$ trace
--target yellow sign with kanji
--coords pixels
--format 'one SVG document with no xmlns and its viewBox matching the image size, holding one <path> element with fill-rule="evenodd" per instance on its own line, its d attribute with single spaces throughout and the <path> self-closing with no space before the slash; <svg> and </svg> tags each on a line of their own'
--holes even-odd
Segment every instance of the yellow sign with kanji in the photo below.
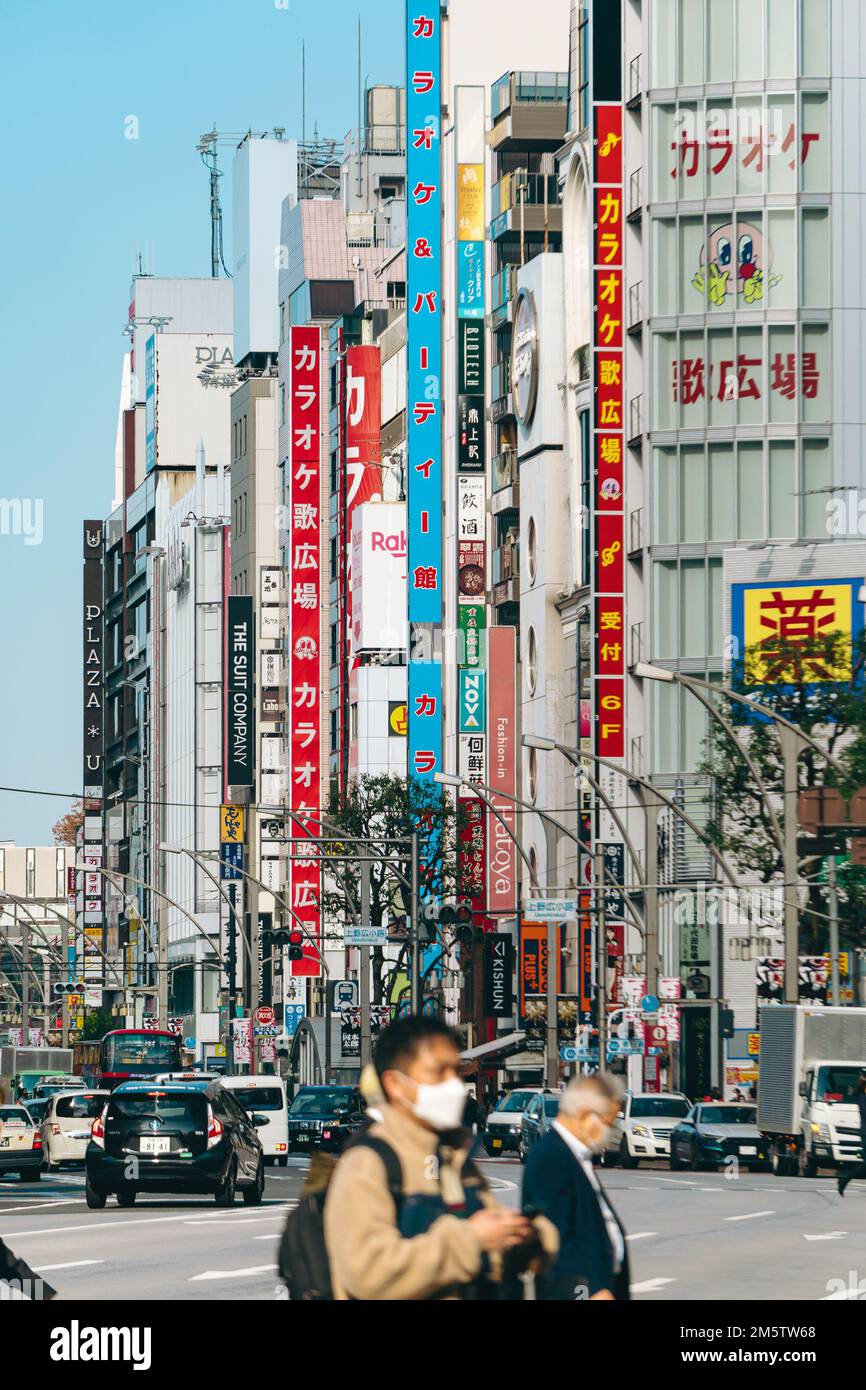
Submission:
<svg viewBox="0 0 866 1390">
<path fill-rule="evenodd" d="M 747 1039 L 748 1049 L 749 1056 L 758 1056 L 760 1053 L 760 1032 L 750 1032 Z"/>
<path fill-rule="evenodd" d="M 853 597 L 851 582 L 810 582 L 806 583 L 743 586 L 743 651 L 748 685 L 789 683 L 793 681 L 824 682 L 850 680 L 852 672 Z M 822 645 L 837 637 L 844 638 L 830 660 L 822 652 Z M 805 648 L 801 671 L 795 671 L 796 662 L 789 649 L 799 645 Z"/>
<path fill-rule="evenodd" d="M 242 808 L 230 805 L 222 805 L 220 812 L 220 837 L 221 843 L 242 843 L 244 836 L 244 813 Z"/>
<path fill-rule="evenodd" d="M 458 240 L 462 242 L 468 241 L 483 242 L 485 238 L 484 193 L 484 166 L 480 164 L 459 164 L 458 169 L 457 194 L 457 221 Z"/>
</svg>

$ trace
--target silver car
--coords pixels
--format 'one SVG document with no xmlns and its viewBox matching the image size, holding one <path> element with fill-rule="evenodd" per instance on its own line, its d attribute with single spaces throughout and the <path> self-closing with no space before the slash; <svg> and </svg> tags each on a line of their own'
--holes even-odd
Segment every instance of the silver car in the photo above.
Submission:
<svg viewBox="0 0 866 1390">
<path fill-rule="evenodd" d="M 623 1102 L 623 1108 L 609 1134 L 603 1157 L 604 1163 L 620 1162 L 624 1168 L 636 1168 L 641 1160 L 668 1159 L 670 1154 L 670 1138 L 672 1130 L 688 1113 L 691 1107 L 688 1097 L 681 1093 L 637 1093 L 627 1092 Z"/>
</svg>

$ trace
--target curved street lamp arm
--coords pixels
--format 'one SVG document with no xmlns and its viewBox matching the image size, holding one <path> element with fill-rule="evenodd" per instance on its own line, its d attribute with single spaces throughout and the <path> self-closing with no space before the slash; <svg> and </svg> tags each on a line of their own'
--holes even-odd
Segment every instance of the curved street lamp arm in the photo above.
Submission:
<svg viewBox="0 0 866 1390">
<path fill-rule="evenodd" d="M 187 855 L 212 882 L 227 905 L 236 925 L 239 937 L 247 954 L 247 959 L 252 973 L 253 969 L 252 955 L 249 944 L 246 939 L 245 927 L 230 897 L 218 879 L 214 876 L 206 865 L 202 864 L 199 855 L 185 847 L 179 847 L 177 852 Z M 223 968 L 227 970 L 227 964 L 224 958 L 220 955 L 220 960 Z M 160 846 L 161 852 L 166 852 L 164 846 Z M 179 909 L 179 904 L 173 903 L 172 905 Z M 202 933 L 210 940 L 208 933 Z M 199 930 L 204 930 L 199 925 Z"/>
<path fill-rule="evenodd" d="M 91 865 L 85 865 L 75 864 L 76 868 L 84 872 L 97 872 L 118 887 L 114 881 L 115 877 L 132 882 L 164 900 L 183 916 L 187 918 L 208 943 L 211 949 L 224 969 L 226 964 L 224 959 L 210 936 L 192 914 L 159 889 L 131 874 L 119 871 L 110 871 Z"/>
<path fill-rule="evenodd" d="M 23 1000 L 23 976 L 25 967 L 23 950 L 15 947 L 11 941 L 7 939 L 5 944 L 15 957 L 17 957 L 21 964 L 21 972 L 22 982 L 19 994 L 19 1002 Z M 32 976 L 39 988 L 42 995 L 43 1004 L 47 1005 L 47 1001 L 44 989 L 38 972 L 31 963 L 28 967 Z M 6 972 L 2 972 L 12 986 L 14 991 L 14 986 L 13 982 Z"/>
</svg>

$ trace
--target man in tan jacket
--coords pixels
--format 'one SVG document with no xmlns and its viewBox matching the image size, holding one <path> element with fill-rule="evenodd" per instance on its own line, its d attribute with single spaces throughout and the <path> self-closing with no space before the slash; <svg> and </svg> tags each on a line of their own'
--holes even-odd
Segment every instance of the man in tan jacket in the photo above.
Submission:
<svg viewBox="0 0 866 1390">
<path fill-rule="evenodd" d="M 373 1057 L 384 1097 L 381 1120 L 370 1128 L 367 1137 L 390 1146 L 399 1161 L 400 1183 L 392 1182 L 381 1154 L 361 1141 L 340 1158 L 328 1189 L 323 1218 L 335 1298 L 377 1300 L 495 1299 L 503 1270 L 503 1257 L 525 1263 L 557 1250 L 557 1234 L 543 1218 L 533 1221 L 498 1204 L 467 1155 L 471 1136 L 460 1128 L 467 1092 L 459 1073 L 459 1047 L 456 1035 L 441 1020 L 423 1016 L 401 1019 L 381 1032 Z"/>
</svg>

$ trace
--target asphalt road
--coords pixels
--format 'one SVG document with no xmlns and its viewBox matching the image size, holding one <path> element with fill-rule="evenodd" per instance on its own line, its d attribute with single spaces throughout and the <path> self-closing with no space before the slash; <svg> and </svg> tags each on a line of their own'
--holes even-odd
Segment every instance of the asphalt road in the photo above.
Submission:
<svg viewBox="0 0 866 1390">
<path fill-rule="evenodd" d="M 831 1175 L 810 1180 L 744 1172 L 732 1178 L 713 1172 L 674 1174 L 658 1163 L 632 1171 L 602 1170 L 601 1178 L 629 1234 L 633 1296 L 650 1300 L 866 1299 L 866 1183 L 854 1183 L 840 1200 Z M 133 1209 L 119 1209 L 112 1199 L 103 1211 L 88 1211 L 83 1196 L 83 1171 L 72 1169 L 24 1186 L 15 1177 L 0 1178 L 0 1233 L 9 1246 L 49 1280 L 62 1296 L 79 1299 L 235 1299 L 280 1300 L 286 1293 L 276 1276 L 276 1249 L 288 1208 L 297 1200 L 307 1160 L 293 1157 L 287 1169 L 269 1169 L 264 1205 L 220 1210 L 206 1197 L 140 1197 Z M 502 1201 L 515 1207 L 520 1199 L 521 1165 L 504 1157 L 483 1162 L 484 1171 Z"/>
</svg>

